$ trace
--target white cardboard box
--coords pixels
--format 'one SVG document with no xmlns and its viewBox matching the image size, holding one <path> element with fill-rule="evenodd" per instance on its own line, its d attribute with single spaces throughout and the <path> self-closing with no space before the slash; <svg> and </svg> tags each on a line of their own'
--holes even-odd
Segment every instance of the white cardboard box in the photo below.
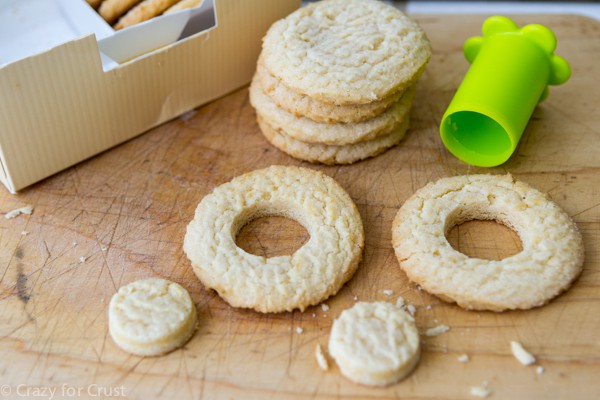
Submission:
<svg viewBox="0 0 600 400">
<path fill-rule="evenodd" d="M 168 120 L 247 84 L 254 73 L 262 37 L 272 23 L 300 7 L 300 0 L 205 0 L 200 7 L 155 19 L 116 33 L 82 0 L 3 0 L 0 7 L 0 180 L 10 191 L 14 192 L 140 134 Z M 54 35 L 44 35 L 44 29 L 51 29 Z"/>
</svg>

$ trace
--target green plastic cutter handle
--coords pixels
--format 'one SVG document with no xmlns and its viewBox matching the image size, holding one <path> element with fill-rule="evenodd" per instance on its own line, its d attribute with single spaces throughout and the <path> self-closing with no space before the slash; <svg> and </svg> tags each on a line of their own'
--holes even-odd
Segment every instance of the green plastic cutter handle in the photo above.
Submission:
<svg viewBox="0 0 600 400">
<path fill-rule="evenodd" d="M 499 165 L 507 161 L 515 149 L 538 102 L 544 100 L 548 93 L 548 85 L 562 84 L 570 78 L 571 70 L 566 60 L 553 53 L 557 43 L 556 38 L 551 30 L 542 25 L 534 24 L 527 25 L 520 29 L 512 19 L 500 16 L 487 18 L 482 27 L 483 37 L 472 37 L 465 42 L 464 51 L 466 57 L 472 65 L 443 116 L 440 126 L 440 134 L 443 142 L 450 152 L 463 161 L 477 166 L 490 167 Z"/>
</svg>

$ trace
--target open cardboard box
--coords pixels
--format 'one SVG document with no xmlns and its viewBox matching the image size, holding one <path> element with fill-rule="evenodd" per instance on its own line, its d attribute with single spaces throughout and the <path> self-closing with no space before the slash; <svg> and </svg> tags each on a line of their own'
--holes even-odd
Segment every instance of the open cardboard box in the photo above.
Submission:
<svg viewBox="0 0 600 400">
<path fill-rule="evenodd" d="M 254 72 L 262 37 L 272 23 L 300 7 L 300 0 L 205 0 L 199 7 L 156 18 L 138 25 L 116 32 L 97 15 L 84 0 L 4 0 L 0 5 L 0 179 L 12 193 L 140 134 L 168 120 L 247 84 Z"/>
</svg>

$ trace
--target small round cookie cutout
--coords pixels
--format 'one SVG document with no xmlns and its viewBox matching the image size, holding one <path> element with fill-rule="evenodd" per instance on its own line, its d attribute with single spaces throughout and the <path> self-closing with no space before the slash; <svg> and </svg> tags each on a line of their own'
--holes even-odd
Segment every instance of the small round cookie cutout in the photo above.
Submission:
<svg viewBox="0 0 600 400">
<path fill-rule="evenodd" d="M 265 68 L 291 90 L 308 96 L 320 102 L 339 105 L 371 103 L 387 97 L 412 85 L 420 76 L 431 55 L 431 47 L 425 34 L 417 24 L 395 7 L 376 0 L 329 0 L 313 3 L 296 11 L 273 24 L 264 38 L 261 60 Z"/>
<path fill-rule="evenodd" d="M 584 248 L 582 239 L 577 227 L 570 217 L 546 195 L 509 175 L 470 175 L 444 178 L 423 187 L 404 203 L 394 219 L 392 231 L 392 243 L 401 267 L 412 281 L 417 283 L 430 293 L 467 309 L 499 311 L 530 308 L 543 305 L 569 287 L 581 271 L 584 258 Z M 514 230 L 521 239 L 523 251 L 498 261 L 472 258 L 452 248 L 445 235 L 455 226 L 467 221 L 476 220 L 495 220 Z"/>
<path fill-rule="evenodd" d="M 197 327 L 197 313 L 189 293 L 177 283 L 157 278 L 139 280 L 122 287 L 118 291 L 112 298 L 109 307 L 109 332 L 115 343 L 124 350 L 135 355 L 148 356 L 155 356 L 165 354 L 182 346 L 191 338 Z"/>
<path fill-rule="evenodd" d="M 191 262 L 195 273 L 207 288 L 215 290 L 233 307 L 251 308 L 260 312 L 280 312 L 306 308 L 319 303 L 335 293 L 353 276 L 361 259 L 364 242 L 364 233 L 361 219 L 355 204 L 343 188 L 332 178 L 318 171 L 290 166 L 273 166 L 242 175 L 214 189 L 212 193 L 204 197 L 196 209 L 194 218 L 188 225 L 183 248 Z M 236 235 L 244 225 L 254 219 L 266 216 L 280 216 L 292 219 L 303 225 L 311 238 L 293 254 L 267 258 L 248 253 L 236 245 Z"/>
<path fill-rule="evenodd" d="M 420 358 L 420 347 L 419 334 L 412 316 L 401 308 L 386 302 L 358 302 L 350 309 L 343 311 L 340 316 L 333 324 L 329 342 L 329 352 L 336 362 L 344 376 L 357 383 L 373 386 L 384 386 L 392 384 L 404 378 L 415 368 Z"/>
</svg>

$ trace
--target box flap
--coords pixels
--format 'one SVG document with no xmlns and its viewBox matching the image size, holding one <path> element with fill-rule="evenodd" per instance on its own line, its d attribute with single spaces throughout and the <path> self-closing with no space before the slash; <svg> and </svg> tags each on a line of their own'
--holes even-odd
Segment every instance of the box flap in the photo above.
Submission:
<svg viewBox="0 0 600 400">
<path fill-rule="evenodd" d="M 90 8 L 84 0 L 1 0 L 0 5 L 0 66 L 46 51 L 51 48 L 82 36 L 93 33 L 100 39 L 112 35 L 114 31 L 95 11 Z"/>
<path fill-rule="evenodd" d="M 0 142 L 6 174 L 13 182 L 12 190 L 18 190 L 144 132 L 187 111 L 232 91 L 248 83 L 254 73 L 262 37 L 273 22 L 291 12 L 300 5 L 300 0 L 216 0 L 214 4 L 219 21 L 217 27 L 207 32 L 201 32 L 108 71 L 103 71 L 98 45 L 92 34 L 66 43 L 40 54 L 0 67 Z"/>
</svg>

